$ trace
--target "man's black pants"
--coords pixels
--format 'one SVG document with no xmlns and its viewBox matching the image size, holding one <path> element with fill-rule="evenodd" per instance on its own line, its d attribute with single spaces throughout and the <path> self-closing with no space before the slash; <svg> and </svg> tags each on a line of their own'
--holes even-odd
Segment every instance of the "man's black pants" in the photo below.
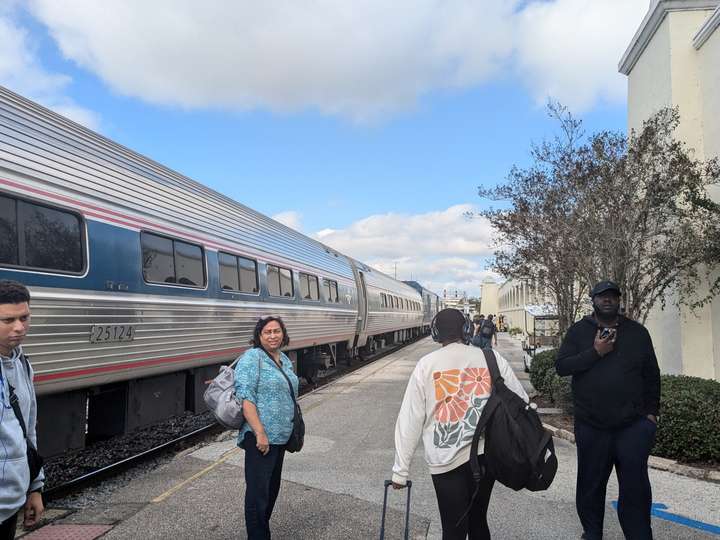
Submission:
<svg viewBox="0 0 720 540">
<path fill-rule="evenodd" d="M 438 502 L 443 533 L 442 540 L 465 540 L 468 536 L 470 540 L 490 540 L 490 533 L 487 521 L 487 511 L 495 480 L 487 475 L 477 486 L 472 477 L 472 472 L 469 462 L 465 463 L 446 473 L 432 475 L 433 482 Z M 457 527 L 458 522 L 468 509 L 475 489 L 479 489 L 468 514 Z M 484 456 L 480 456 L 480 464 L 484 464 Z"/>
<path fill-rule="evenodd" d="M 652 494 L 648 473 L 647 460 L 655 438 L 656 424 L 644 416 L 630 425 L 621 429 L 611 430 L 598 429 L 576 419 L 575 424 L 575 435 L 578 459 L 578 471 L 576 491 L 576 508 L 587 539 L 598 540 L 602 538 L 607 481 L 614 465 L 619 485 L 618 516 L 625 538 L 629 540 L 652 540 L 651 515 Z"/>
<path fill-rule="evenodd" d="M 18 514 L 16 513 L 11 517 L 0 523 L 0 540 L 14 540 L 16 531 Z"/>
<path fill-rule="evenodd" d="M 256 448 L 256 436 L 251 432 L 247 432 L 243 441 L 243 447 L 245 451 L 245 479 L 246 483 L 245 502 L 245 517 L 248 540 L 267 540 L 271 538 L 269 523 L 280 488 L 281 482 L 281 475 L 285 450 L 285 445 L 271 445 L 268 454 L 264 455 Z"/>
</svg>

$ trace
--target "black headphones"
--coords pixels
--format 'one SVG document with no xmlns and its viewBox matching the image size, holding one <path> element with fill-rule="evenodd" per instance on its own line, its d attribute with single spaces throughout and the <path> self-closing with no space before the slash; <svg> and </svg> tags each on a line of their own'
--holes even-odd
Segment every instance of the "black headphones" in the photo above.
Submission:
<svg viewBox="0 0 720 540">
<path fill-rule="evenodd" d="M 433 318 L 430 325 L 431 336 L 434 342 L 440 342 L 439 333 L 436 322 L 437 317 L 437 313 Z"/>
<path fill-rule="evenodd" d="M 431 337 L 436 342 L 441 342 L 436 320 L 439 313 L 433 317 L 430 325 Z M 473 328 L 472 321 L 469 321 L 466 319 L 462 329 L 463 335 L 463 339 L 471 337 Z"/>
</svg>

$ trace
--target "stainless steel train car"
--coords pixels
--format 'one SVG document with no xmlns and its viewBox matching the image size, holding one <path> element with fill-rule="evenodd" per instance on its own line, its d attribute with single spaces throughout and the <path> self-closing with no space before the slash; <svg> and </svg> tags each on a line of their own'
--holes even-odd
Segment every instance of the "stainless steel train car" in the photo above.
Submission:
<svg viewBox="0 0 720 540">
<path fill-rule="evenodd" d="M 429 332 L 431 322 L 434 317 L 440 310 L 444 308 L 444 305 L 439 296 L 435 293 L 427 289 L 416 281 L 403 281 L 408 285 L 417 291 L 421 295 L 423 306 L 423 319 L 422 324 L 425 332 Z"/>
<path fill-rule="evenodd" d="M 215 374 L 218 366 L 246 350 L 257 316 L 276 313 L 286 321 L 291 340 L 288 350 L 300 374 L 311 380 L 321 361 L 333 362 L 371 351 L 381 342 L 406 340 L 423 332 L 429 306 L 415 289 L 64 118 L 0 86 L 0 278 L 15 279 L 28 285 L 32 293 L 32 329 L 25 346 L 36 372 L 41 449 L 47 455 L 82 446 L 86 441 L 122 433 L 184 410 L 201 410 L 204 381 Z"/>
</svg>

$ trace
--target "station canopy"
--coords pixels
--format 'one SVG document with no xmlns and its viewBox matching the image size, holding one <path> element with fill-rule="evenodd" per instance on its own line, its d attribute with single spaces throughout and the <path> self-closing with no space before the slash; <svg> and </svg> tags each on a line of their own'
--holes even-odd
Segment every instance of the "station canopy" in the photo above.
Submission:
<svg viewBox="0 0 720 540">
<path fill-rule="evenodd" d="M 525 307 L 525 311 L 536 319 L 546 319 L 548 320 L 557 319 L 557 308 L 555 304 L 548 304 L 526 305 Z"/>
</svg>

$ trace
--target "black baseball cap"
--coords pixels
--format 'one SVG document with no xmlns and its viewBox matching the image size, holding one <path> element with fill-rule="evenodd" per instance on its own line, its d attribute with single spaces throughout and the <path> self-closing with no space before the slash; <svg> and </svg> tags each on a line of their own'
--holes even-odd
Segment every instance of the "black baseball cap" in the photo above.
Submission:
<svg viewBox="0 0 720 540">
<path fill-rule="evenodd" d="M 620 289 L 617 284 L 608 280 L 597 282 L 592 289 L 590 293 L 591 298 L 595 296 L 611 290 L 615 291 L 620 297 L 622 294 Z"/>
</svg>

